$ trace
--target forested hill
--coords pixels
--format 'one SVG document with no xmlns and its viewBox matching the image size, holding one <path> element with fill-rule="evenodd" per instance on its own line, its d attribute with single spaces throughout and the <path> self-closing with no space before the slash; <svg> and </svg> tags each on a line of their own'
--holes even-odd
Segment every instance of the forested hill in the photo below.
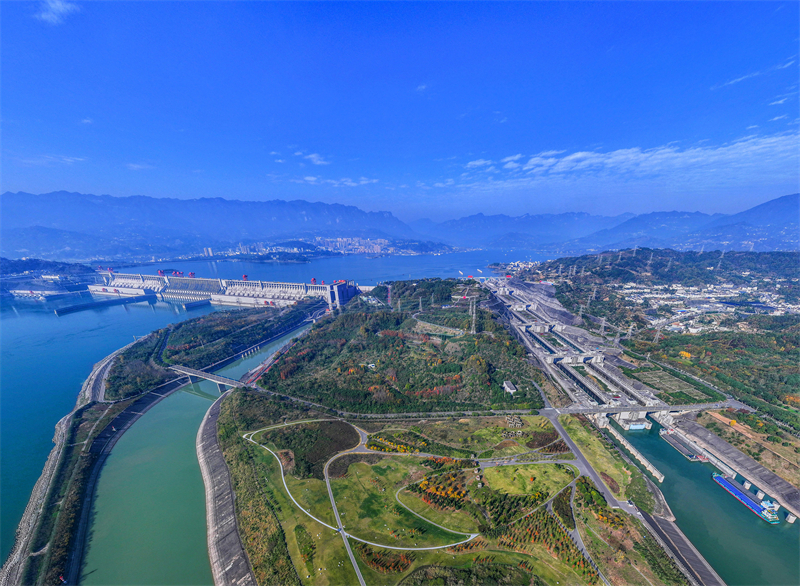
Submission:
<svg viewBox="0 0 800 586">
<path fill-rule="evenodd" d="M 0 276 L 6 276 L 28 272 L 43 272 L 63 275 L 68 274 L 73 275 L 90 274 L 94 272 L 92 268 L 86 265 L 73 263 L 56 262 L 39 259 L 31 259 L 13 260 L 0 257 Z"/>
<path fill-rule="evenodd" d="M 677 284 L 688 286 L 726 282 L 737 284 L 749 282 L 754 278 L 789 279 L 800 279 L 800 252 L 681 252 L 668 249 L 658 249 L 640 248 L 574 257 L 568 257 L 546 262 L 524 272 L 528 278 L 546 278 L 558 275 L 567 276 L 571 273 L 587 280 L 605 283 Z"/>
</svg>

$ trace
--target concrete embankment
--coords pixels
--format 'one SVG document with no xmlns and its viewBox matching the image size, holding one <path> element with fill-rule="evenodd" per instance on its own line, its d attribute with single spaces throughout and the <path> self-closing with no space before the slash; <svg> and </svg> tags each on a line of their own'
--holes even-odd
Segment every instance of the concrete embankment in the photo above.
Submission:
<svg viewBox="0 0 800 586">
<path fill-rule="evenodd" d="M 678 420 L 675 425 L 677 429 L 702 448 L 709 454 L 718 458 L 734 471 L 767 494 L 796 517 L 800 517 L 800 490 L 773 472 L 767 469 L 755 460 L 702 426 L 692 421 L 684 420 Z"/>
<path fill-rule="evenodd" d="M 634 447 L 610 424 L 606 429 L 649 471 L 659 482 L 663 482 L 664 478 L 664 474 L 662 473 Z"/>
<path fill-rule="evenodd" d="M 155 295 L 148 294 L 130 297 L 121 297 L 99 301 L 73 305 L 53 310 L 57 316 L 60 316 L 89 309 L 95 309 L 107 306 L 122 305 L 140 302 L 154 302 L 158 300 Z"/>
<path fill-rule="evenodd" d="M 671 555 L 691 582 L 698 586 L 725 586 L 725 583 L 686 537 L 677 525 L 672 521 L 641 512 L 642 518 L 651 533 Z"/>
<path fill-rule="evenodd" d="M 217 421 L 219 416 L 221 401 L 232 391 L 227 391 L 210 407 L 199 429 L 196 442 L 197 455 L 205 487 L 206 499 L 208 550 L 215 586 L 229 585 L 244 586 L 257 584 L 239 536 L 235 507 L 235 498 L 228 469 L 221 451 L 217 437 Z"/>
</svg>

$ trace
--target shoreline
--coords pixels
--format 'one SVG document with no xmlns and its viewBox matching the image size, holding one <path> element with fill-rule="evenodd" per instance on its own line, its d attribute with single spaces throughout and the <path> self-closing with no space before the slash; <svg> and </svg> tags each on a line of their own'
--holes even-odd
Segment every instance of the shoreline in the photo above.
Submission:
<svg viewBox="0 0 800 586">
<path fill-rule="evenodd" d="M 125 400 L 134 400 L 127 408 L 116 415 L 92 441 L 89 448 L 84 447 L 81 451 L 99 454 L 97 461 L 93 463 L 87 484 L 81 497 L 82 506 L 76 534 L 77 539 L 69 552 L 67 566 L 64 572 L 66 583 L 77 583 L 86 546 L 85 539 L 88 528 L 95 487 L 104 463 L 117 441 L 146 411 L 171 394 L 190 383 L 187 377 L 178 377 L 137 396 L 113 401 L 106 401 L 103 384 L 116 356 L 132 345 L 131 343 L 116 350 L 96 363 L 77 394 L 75 406 L 55 425 L 54 446 L 46 459 L 42 472 L 33 488 L 24 512 L 17 527 L 14 543 L 0 570 L 0 586 L 8 586 L 20 583 L 27 562 L 34 552 L 30 551 L 31 543 L 41 522 L 45 506 L 54 488 L 53 482 L 63 458 L 66 438 L 76 412 L 92 402 L 109 406 Z M 301 327 L 305 320 L 252 346 L 205 368 L 220 368 Z M 41 552 L 46 556 L 50 543 L 49 539 Z M 139 413 L 129 412 L 135 405 Z M 118 431 L 110 432 L 115 426 Z"/>
<path fill-rule="evenodd" d="M 205 494 L 208 554 L 215 586 L 234 584 L 238 586 L 255 586 L 257 583 L 240 537 L 236 515 L 235 497 L 228 468 L 221 451 L 217 436 L 217 421 L 222 400 L 230 394 L 232 390 L 227 390 L 208 409 L 199 427 L 196 439 L 196 452 L 203 480 Z"/>
</svg>

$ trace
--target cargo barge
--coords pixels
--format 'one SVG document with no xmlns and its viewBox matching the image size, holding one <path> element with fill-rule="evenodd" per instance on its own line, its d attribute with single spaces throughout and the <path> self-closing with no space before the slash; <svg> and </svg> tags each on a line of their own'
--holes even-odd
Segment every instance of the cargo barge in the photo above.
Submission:
<svg viewBox="0 0 800 586">
<path fill-rule="evenodd" d="M 771 524 L 779 524 L 779 518 L 776 513 L 777 505 L 765 499 L 759 503 L 752 498 L 746 489 L 734 480 L 718 473 L 713 473 L 712 476 L 715 482 L 721 486 L 750 510 L 764 520 Z"/>
<path fill-rule="evenodd" d="M 660 435 L 666 442 L 680 453 L 686 458 L 691 461 L 707 462 L 708 458 L 679 437 L 672 428 L 665 428 L 660 430 Z"/>
</svg>

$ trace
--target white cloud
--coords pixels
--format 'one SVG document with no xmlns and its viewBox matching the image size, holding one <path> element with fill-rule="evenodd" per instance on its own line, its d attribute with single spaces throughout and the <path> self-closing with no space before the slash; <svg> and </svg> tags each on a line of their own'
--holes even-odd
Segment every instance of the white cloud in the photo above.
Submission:
<svg viewBox="0 0 800 586">
<path fill-rule="evenodd" d="M 785 101 L 786 103 L 787 98 L 782 98 L 784 99 L 777 100 L 769 104 L 770 105 L 779 105 L 784 103 Z"/>
<path fill-rule="evenodd" d="M 280 153 L 276 151 L 272 151 L 271 150 L 270 155 L 275 156 L 279 156 L 280 154 Z"/>
<path fill-rule="evenodd" d="M 466 168 L 476 168 L 493 164 L 492 160 L 481 159 L 471 161 L 466 164 Z"/>
<path fill-rule="evenodd" d="M 285 163 L 285 160 L 283 159 L 275 159 L 275 162 L 278 163 Z"/>
<path fill-rule="evenodd" d="M 425 84 L 421 84 L 417 86 L 416 91 L 419 92 L 423 92 L 427 89 L 427 85 Z"/>
<path fill-rule="evenodd" d="M 520 165 L 520 164 L 513 161 L 510 161 L 503 165 L 503 168 L 508 169 L 515 169 L 521 166 Z"/>
<path fill-rule="evenodd" d="M 68 15 L 74 12 L 78 12 L 80 8 L 77 4 L 63 0 L 44 0 L 40 5 L 40 11 L 34 15 L 36 18 L 52 25 L 56 25 L 61 24 Z"/>
<path fill-rule="evenodd" d="M 324 160 L 322 156 L 316 153 L 313 153 L 308 155 L 304 156 L 304 158 L 310 160 L 313 164 L 318 165 L 327 165 L 331 162 Z"/>
<path fill-rule="evenodd" d="M 505 163 L 509 162 L 513 162 L 517 161 L 523 157 L 523 155 L 521 154 L 518 154 L 510 156 L 501 159 L 501 162 Z"/>
<path fill-rule="evenodd" d="M 26 166 L 49 166 L 55 164 L 59 164 L 72 165 L 73 163 L 82 162 L 86 160 L 85 158 L 59 155 L 42 155 L 26 158 L 15 158 L 14 160 L 19 163 Z"/>
<path fill-rule="evenodd" d="M 733 85 L 749 79 L 770 73 L 779 70 L 785 69 L 796 63 L 793 57 L 785 63 L 776 65 L 775 65 L 766 69 L 758 71 L 736 78 L 710 88 L 713 90 L 723 87 Z"/>
<path fill-rule="evenodd" d="M 769 120 L 769 122 L 776 121 L 787 118 L 787 115 L 780 115 L 782 116 L 777 116 Z"/>
<path fill-rule="evenodd" d="M 302 151 L 296 151 L 295 153 L 294 151 L 294 156 L 301 156 L 303 154 Z"/>
<path fill-rule="evenodd" d="M 136 171 L 147 170 L 155 168 L 151 165 L 142 163 L 139 164 L 135 163 L 129 163 L 125 165 L 129 170 Z"/>
<path fill-rule="evenodd" d="M 525 173 L 521 175 L 513 169 L 492 177 L 474 179 L 469 176 L 462 176 L 458 185 L 467 190 L 541 189 L 552 193 L 560 190 L 592 190 L 595 186 L 632 193 L 646 185 L 653 189 L 719 189 L 725 186 L 772 184 L 776 181 L 797 181 L 800 146 L 800 133 L 784 132 L 768 136 L 751 135 L 732 142 L 718 145 L 702 144 L 684 148 L 671 144 L 648 149 L 636 147 L 605 152 L 593 151 L 581 151 L 560 156 L 545 156 L 553 151 L 532 157 L 523 166 Z"/>
<path fill-rule="evenodd" d="M 752 129 L 759 128 L 759 125 L 752 125 L 745 128 L 748 130 Z"/>
<path fill-rule="evenodd" d="M 92 124 L 93 122 L 94 121 L 90 118 L 85 118 L 81 120 L 82 125 L 83 124 Z"/>
</svg>

